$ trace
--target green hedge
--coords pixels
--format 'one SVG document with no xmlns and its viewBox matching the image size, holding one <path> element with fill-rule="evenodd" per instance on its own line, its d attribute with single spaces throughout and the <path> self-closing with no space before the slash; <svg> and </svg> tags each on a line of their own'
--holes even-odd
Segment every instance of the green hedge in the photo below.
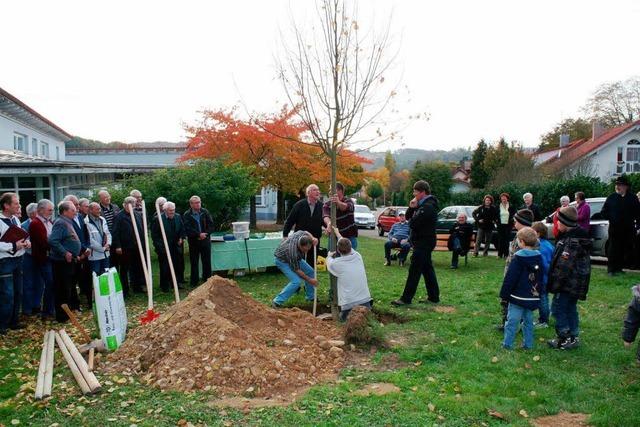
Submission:
<svg viewBox="0 0 640 427">
<path fill-rule="evenodd" d="M 500 193 L 505 192 L 510 194 L 512 203 L 517 207 L 523 204 L 522 195 L 528 191 L 534 195 L 534 202 L 539 205 L 543 215 L 551 214 L 559 205 L 560 196 L 567 195 L 573 200 L 575 192 L 583 191 L 587 198 L 606 196 L 612 192 L 612 185 L 601 182 L 599 178 L 580 176 L 567 180 L 546 181 L 536 184 L 522 185 L 509 183 L 493 189 L 475 190 L 464 193 L 452 194 L 449 205 L 481 205 L 484 194 L 491 194 L 498 203 Z M 640 183 L 640 173 L 633 178 Z"/>
</svg>

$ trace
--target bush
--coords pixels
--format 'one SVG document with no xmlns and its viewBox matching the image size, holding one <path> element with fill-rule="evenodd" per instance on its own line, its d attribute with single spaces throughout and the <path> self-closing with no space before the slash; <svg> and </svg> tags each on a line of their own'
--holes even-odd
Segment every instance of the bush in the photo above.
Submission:
<svg viewBox="0 0 640 427">
<path fill-rule="evenodd" d="M 251 168 L 243 166 L 239 163 L 228 165 L 216 160 L 199 160 L 192 164 L 156 171 L 151 174 L 127 177 L 124 182 L 108 189 L 112 196 L 112 202 L 121 207 L 124 199 L 134 187 L 141 191 L 146 202 L 149 217 L 155 209 L 155 198 L 162 196 L 176 204 L 176 211 L 182 213 L 189 209 L 189 198 L 193 195 L 198 195 L 202 201 L 202 206 L 211 213 L 216 230 L 224 230 L 229 228 L 231 222 L 236 221 L 258 189 L 260 184 L 251 176 Z"/>
<path fill-rule="evenodd" d="M 511 203 L 518 207 L 523 204 L 522 195 L 527 192 L 531 192 L 534 196 L 534 202 L 539 205 L 543 215 L 551 214 L 559 205 L 560 196 L 567 195 L 573 200 L 575 192 L 579 191 L 583 191 L 587 198 L 605 196 L 610 193 L 607 188 L 607 184 L 601 182 L 599 178 L 580 176 L 566 180 L 560 180 L 546 181 L 534 184 L 525 185 L 521 184 L 509 183 L 500 186 L 496 188 L 480 190 L 474 190 L 464 193 L 457 193 L 452 195 L 451 201 L 450 205 L 481 205 L 484 194 L 491 194 L 498 204 L 499 196 L 503 191 L 509 193 L 511 197 Z"/>
</svg>

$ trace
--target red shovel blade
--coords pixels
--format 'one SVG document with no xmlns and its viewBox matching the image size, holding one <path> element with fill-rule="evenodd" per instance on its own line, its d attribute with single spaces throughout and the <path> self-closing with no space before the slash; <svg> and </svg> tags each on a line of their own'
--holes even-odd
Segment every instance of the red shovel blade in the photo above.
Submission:
<svg viewBox="0 0 640 427">
<path fill-rule="evenodd" d="M 147 310 L 145 315 L 144 315 L 140 318 L 141 322 L 141 324 L 146 324 L 151 322 L 161 316 L 152 309 L 151 310 Z"/>
</svg>

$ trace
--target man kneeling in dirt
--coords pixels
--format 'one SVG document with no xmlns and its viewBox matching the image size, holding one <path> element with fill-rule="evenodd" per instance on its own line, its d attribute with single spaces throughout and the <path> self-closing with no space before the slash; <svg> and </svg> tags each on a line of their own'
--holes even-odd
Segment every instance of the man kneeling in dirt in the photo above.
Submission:
<svg viewBox="0 0 640 427">
<path fill-rule="evenodd" d="M 290 281 L 272 301 L 272 308 L 281 308 L 286 301 L 297 291 L 304 281 L 307 301 L 313 301 L 314 297 L 314 287 L 318 284 L 313 268 L 305 260 L 306 255 L 309 250 L 318 243 L 318 239 L 312 236 L 309 232 L 301 230 L 286 238 L 282 241 L 274 253 L 276 265 L 280 270 Z"/>
<path fill-rule="evenodd" d="M 372 306 L 372 300 L 368 286 L 365 269 L 362 257 L 357 251 L 353 250 L 350 240 L 346 238 L 340 238 L 337 243 L 337 253 L 330 252 L 326 262 L 328 271 L 337 277 L 338 301 L 341 310 L 340 317 L 340 321 L 346 321 L 349 313 L 354 306 L 363 306 L 370 309 Z"/>
</svg>

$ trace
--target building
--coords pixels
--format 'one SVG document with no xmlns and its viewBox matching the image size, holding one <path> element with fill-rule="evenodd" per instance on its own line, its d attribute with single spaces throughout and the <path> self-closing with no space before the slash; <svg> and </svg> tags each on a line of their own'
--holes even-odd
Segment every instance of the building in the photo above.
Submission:
<svg viewBox="0 0 640 427">
<path fill-rule="evenodd" d="M 552 171 L 565 171 L 575 174 L 579 173 L 583 175 L 591 176 L 600 178 L 604 183 L 623 173 L 633 173 L 640 172 L 640 120 L 610 129 L 604 129 L 594 123 L 591 137 L 569 142 L 567 136 L 561 136 L 560 146 L 556 148 L 534 154 L 534 163 L 548 168 Z"/>
<path fill-rule="evenodd" d="M 453 183 L 450 189 L 450 193 L 458 193 L 467 192 L 471 189 L 470 176 L 472 162 L 468 160 L 462 160 L 459 165 L 452 170 L 452 179 Z"/>
<path fill-rule="evenodd" d="M 68 161 L 65 149 L 65 142 L 71 139 L 71 135 L 17 98 L 0 88 L 0 193 L 9 192 L 16 192 L 20 197 L 23 209 L 30 203 L 46 197 L 57 204 L 67 194 L 90 196 L 95 188 L 115 183 L 125 173 L 145 173 L 158 167 L 147 165 L 125 165 Z"/>
</svg>

